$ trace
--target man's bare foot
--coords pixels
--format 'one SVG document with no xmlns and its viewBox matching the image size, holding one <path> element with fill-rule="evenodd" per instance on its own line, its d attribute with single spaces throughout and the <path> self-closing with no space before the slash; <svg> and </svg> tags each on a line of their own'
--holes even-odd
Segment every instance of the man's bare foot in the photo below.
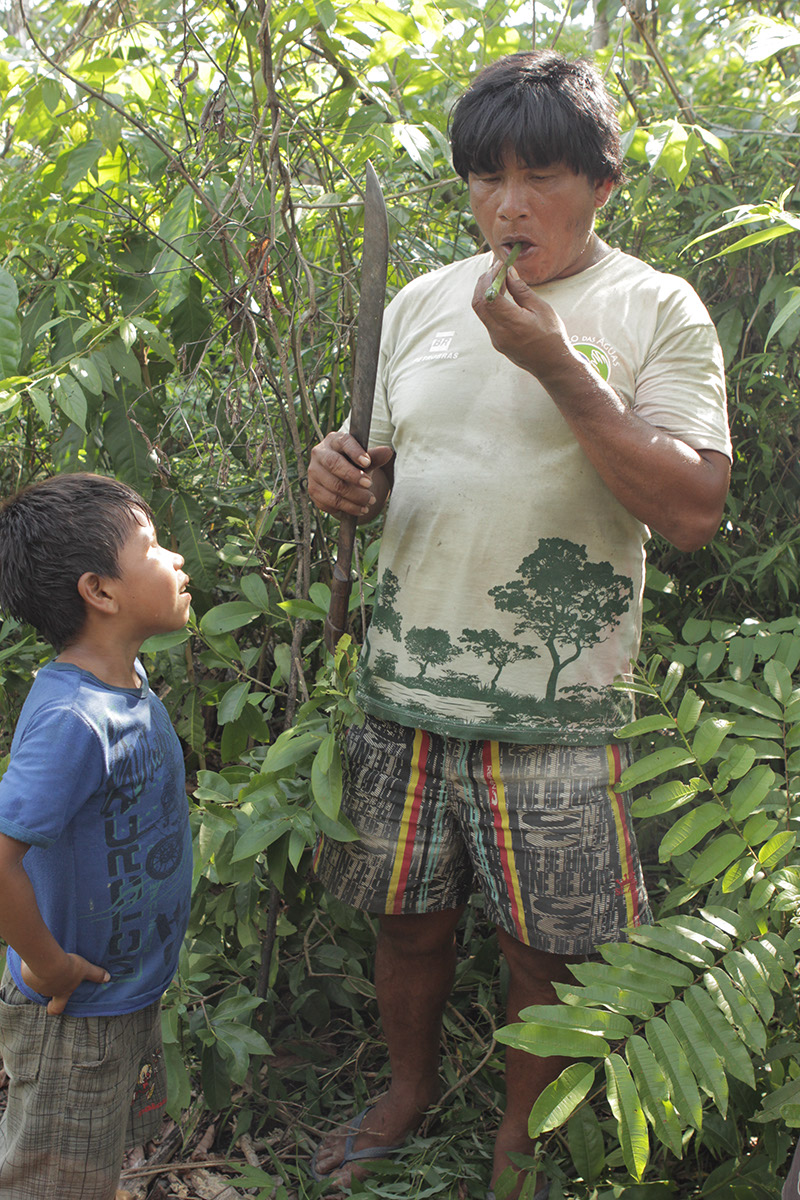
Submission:
<svg viewBox="0 0 800 1200">
<path fill-rule="evenodd" d="M 420 1126 L 426 1110 L 438 1100 L 439 1088 L 438 1083 L 430 1091 L 427 1097 L 408 1098 L 392 1086 L 367 1110 L 353 1140 L 350 1153 L 375 1148 L 386 1148 L 387 1153 L 403 1144 L 409 1135 Z M 371 1169 L 369 1161 L 344 1162 L 348 1137 L 355 1133 L 351 1123 L 340 1127 L 324 1138 L 314 1156 L 313 1165 L 318 1176 L 330 1178 L 331 1182 L 345 1188 L 349 1187 L 351 1179 L 364 1179 Z"/>
</svg>

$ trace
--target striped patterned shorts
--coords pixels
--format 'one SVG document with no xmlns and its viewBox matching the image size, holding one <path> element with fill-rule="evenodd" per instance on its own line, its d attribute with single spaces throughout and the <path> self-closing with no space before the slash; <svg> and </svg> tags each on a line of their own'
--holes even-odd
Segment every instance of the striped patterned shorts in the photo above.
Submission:
<svg viewBox="0 0 800 1200">
<path fill-rule="evenodd" d="M 358 831 L 360 840 L 348 843 L 321 838 L 315 858 L 316 874 L 330 893 L 356 908 L 374 914 L 422 913 L 457 908 L 477 889 L 483 894 L 488 918 L 524 944 L 558 955 L 586 955 L 599 943 L 624 939 L 625 929 L 652 921 L 630 817 L 628 795 L 618 790 L 618 780 L 628 761 L 627 746 L 524 745 L 443 737 L 368 716 L 363 727 L 351 727 L 347 738 L 348 762 L 342 810 Z"/>
</svg>

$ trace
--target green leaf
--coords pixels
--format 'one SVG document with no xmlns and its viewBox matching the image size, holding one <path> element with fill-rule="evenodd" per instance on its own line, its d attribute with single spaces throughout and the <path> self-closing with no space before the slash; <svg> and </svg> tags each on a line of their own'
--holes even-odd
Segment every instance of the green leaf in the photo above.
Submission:
<svg viewBox="0 0 800 1200">
<path fill-rule="evenodd" d="M 236 841 L 230 860 L 233 863 L 249 859 L 263 852 L 277 840 L 291 831 L 291 819 L 289 813 L 284 811 L 263 819 L 254 820 Z"/>
<path fill-rule="evenodd" d="M 643 1038 L 634 1035 L 626 1044 L 626 1055 L 638 1092 L 643 1109 L 659 1140 L 671 1150 L 676 1157 L 682 1157 L 682 1130 L 675 1109 L 670 1100 L 666 1077 L 652 1051 Z"/>
<path fill-rule="evenodd" d="M 94 174 L 96 179 L 96 165 L 104 150 L 102 143 L 97 138 L 79 143 L 75 148 L 68 151 L 60 157 L 56 171 L 57 176 L 63 176 L 59 181 L 59 190 L 64 194 L 72 191 L 76 184 L 84 181 L 89 174 Z"/>
<path fill-rule="evenodd" d="M 629 967 L 624 969 L 610 966 L 607 962 L 596 962 L 589 961 L 570 965 L 570 971 L 579 982 L 589 987 L 596 986 L 616 986 L 621 989 L 643 994 L 653 1004 L 666 1003 L 674 998 L 675 993 L 672 987 L 644 972 L 634 970 Z"/>
<path fill-rule="evenodd" d="M 696 663 L 699 673 L 705 678 L 717 671 L 725 656 L 726 648 L 723 642 L 706 642 L 698 650 Z"/>
<path fill-rule="evenodd" d="M 668 669 L 665 681 L 660 690 L 661 699 L 666 703 L 670 700 L 682 678 L 685 670 L 684 664 L 678 662 L 672 662 Z"/>
<path fill-rule="evenodd" d="M 753 637 L 735 637 L 730 641 L 728 649 L 729 672 L 735 681 L 742 682 L 748 678 L 752 672 L 755 660 L 755 645 Z"/>
<path fill-rule="evenodd" d="M 652 979 L 662 981 L 670 986 L 679 988 L 688 986 L 694 981 L 694 973 L 686 966 L 640 945 L 624 942 L 603 944 L 597 948 L 603 958 L 613 966 L 626 969 L 630 968 L 643 974 L 649 975 Z"/>
<path fill-rule="evenodd" d="M 705 702 L 694 690 L 688 688 L 681 701 L 676 718 L 677 725 L 680 731 L 685 735 L 696 725 Z"/>
<path fill-rule="evenodd" d="M 341 759 L 338 753 L 331 755 L 326 753 L 324 741 L 312 764 L 311 783 L 314 800 L 321 810 L 329 819 L 334 820 L 338 817 L 342 796 L 342 770 Z"/>
<path fill-rule="evenodd" d="M 770 988 L 775 994 L 784 989 L 786 981 L 783 966 L 771 942 L 766 937 L 762 940 L 754 939 L 741 948 L 741 953 L 753 959 L 767 980 Z"/>
<path fill-rule="evenodd" d="M 774 659 L 770 659 L 766 664 L 764 670 L 764 679 L 773 697 L 783 706 L 787 704 L 792 694 L 792 678 L 791 674 L 784 664 Z"/>
<path fill-rule="evenodd" d="M 674 770 L 678 767 L 694 761 L 693 754 L 684 747 L 680 746 L 672 746 L 654 752 L 636 761 L 621 774 L 620 785 L 621 789 L 627 791 L 662 774 Z"/>
<path fill-rule="evenodd" d="M 716 839 L 700 853 L 693 863 L 689 871 L 688 880 L 694 884 L 703 885 L 720 876 L 738 858 L 747 853 L 747 845 L 738 834 L 726 833 Z"/>
<path fill-rule="evenodd" d="M 776 777 L 774 771 L 765 764 L 759 764 L 741 779 L 726 801 L 730 807 L 732 817 L 738 822 L 744 821 L 766 798 L 774 786 Z"/>
<path fill-rule="evenodd" d="M 797 1126 L 797 1117 L 800 1113 L 800 1079 L 795 1078 L 773 1091 L 762 1100 L 762 1109 L 752 1119 L 757 1122 L 766 1123 L 781 1119 L 785 1120 L 789 1124 L 789 1115 L 795 1118 L 791 1123 Z"/>
<path fill-rule="evenodd" d="M 744 941 L 756 934 L 757 930 L 753 921 L 744 910 L 737 913 L 725 907 L 718 905 L 709 905 L 700 910 L 700 916 L 715 926 L 725 934 L 740 941 Z"/>
<path fill-rule="evenodd" d="M 256 607 L 266 613 L 269 609 L 269 597 L 266 584 L 262 576 L 255 574 L 243 575 L 240 581 L 241 590 L 247 600 Z"/>
<path fill-rule="evenodd" d="M 18 310 L 19 299 L 17 285 L 14 278 L 0 266 L 0 378 L 4 379 L 18 374 L 22 349 L 22 345 Z"/>
<path fill-rule="evenodd" d="M 615 738 L 628 738 L 640 736 L 647 733 L 675 728 L 675 721 L 668 715 L 653 714 L 639 718 L 615 731 Z"/>
<path fill-rule="evenodd" d="M 638 992 L 623 988 L 613 984 L 595 984 L 586 988 L 564 983 L 554 982 L 554 987 L 559 999 L 565 1004 L 582 1005 L 602 1005 L 613 1011 L 646 1019 L 654 1014 L 654 1007 L 650 1000 Z"/>
<path fill-rule="evenodd" d="M 321 740 L 319 734 L 308 731 L 299 733 L 295 727 L 281 733 L 268 750 L 261 767 L 261 775 L 280 775 L 304 760 L 311 758 L 318 748 Z"/>
<path fill-rule="evenodd" d="M 88 407 L 85 395 L 79 384 L 71 374 L 54 377 L 51 382 L 52 395 L 55 403 L 68 418 L 82 430 L 86 429 Z"/>
<path fill-rule="evenodd" d="M 683 1001 L 697 1021 L 703 1033 L 704 1039 L 717 1054 L 728 1073 L 741 1081 L 751 1088 L 755 1089 L 755 1078 L 753 1064 L 747 1050 L 729 1022 L 705 990 L 698 985 L 694 985 L 684 993 Z"/>
<path fill-rule="evenodd" d="M 628 938 L 631 942 L 668 954 L 697 968 L 712 966 L 715 960 L 713 952 L 700 942 L 696 937 L 688 936 L 675 927 L 670 928 L 663 923 L 650 926 L 643 926 L 629 931 Z"/>
<path fill-rule="evenodd" d="M 519 1013 L 520 1020 L 557 1028 L 576 1029 L 618 1040 L 631 1036 L 633 1029 L 631 1023 L 620 1015 L 599 1009 L 558 1005 L 533 1005 L 521 1009 Z"/>
<path fill-rule="evenodd" d="M 277 607 L 283 610 L 290 616 L 297 619 L 324 620 L 326 612 L 318 606 L 306 600 L 300 599 L 290 599 L 278 603 Z"/>
<path fill-rule="evenodd" d="M 728 953 L 724 958 L 721 965 L 731 978 L 740 988 L 763 1020 L 768 1023 L 774 1014 L 774 998 L 764 974 L 757 960 L 748 957 L 740 951 L 735 950 Z"/>
<path fill-rule="evenodd" d="M 258 617 L 262 615 L 261 610 L 247 601 L 231 601 L 216 606 L 208 611 L 201 620 L 200 629 L 203 634 L 212 637 L 238 629 L 249 624 Z"/>
<path fill-rule="evenodd" d="M 540 1057 L 561 1056 L 576 1058 L 585 1057 L 594 1058 L 603 1057 L 609 1053 L 611 1047 L 602 1037 L 580 1030 L 557 1028 L 532 1022 L 509 1024 L 496 1032 L 496 1040 L 513 1048 L 530 1052 Z"/>
<path fill-rule="evenodd" d="M 69 369 L 84 390 L 95 395 L 100 395 L 103 390 L 101 378 L 96 366 L 90 359 L 82 357 L 70 362 Z"/>
<path fill-rule="evenodd" d="M 727 934 L 719 930 L 714 924 L 693 915 L 683 914 L 664 918 L 658 923 L 668 929 L 677 931 L 688 939 L 692 939 L 699 945 L 706 947 L 715 955 L 727 952 L 731 947 L 731 941 Z"/>
<path fill-rule="evenodd" d="M 590 1185 L 599 1177 L 605 1165 L 604 1138 L 597 1116 L 589 1105 L 583 1105 L 570 1119 L 567 1126 L 567 1137 L 570 1155 L 578 1176 Z"/>
<path fill-rule="evenodd" d="M 699 1131 L 702 1127 L 702 1104 L 695 1078 L 686 1055 L 678 1039 L 664 1020 L 657 1017 L 646 1024 L 645 1031 L 647 1041 L 667 1079 L 671 1098 L 676 1110 L 683 1120 Z"/>
<path fill-rule="evenodd" d="M 634 801 L 632 807 L 633 814 L 638 817 L 646 817 L 658 815 L 671 811 L 686 804 L 698 794 L 697 781 L 693 780 L 688 783 L 678 780 L 671 780 L 655 787 L 650 795 L 641 797 Z"/>
<path fill-rule="evenodd" d="M 152 485 L 151 481 L 154 464 L 150 458 L 150 450 L 143 435 L 130 418 L 125 403 L 116 396 L 110 396 L 105 400 L 103 419 L 103 440 L 105 449 L 112 461 L 115 476 L 133 487 L 142 495 L 149 495 Z"/>
<path fill-rule="evenodd" d="M 155 635 L 145 640 L 140 649 L 141 653 L 155 654 L 182 644 L 189 640 L 192 635 L 188 627 L 162 634 Z"/>
<path fill-rule="evenodd" d="M 45 426 L 49 425 L 51 414 L 51 408 L 49 399 L 47 393 L 40 388 L 30 385 L 27 390 L 31 400 L 41 421 Z M 2 318 L 0 318 L 0 332 L 2 329 Z"/>
<path fill-rule="evenodd" d="M 530 1137 L 535 1138 L 544 1132 L 560 1127 L 566 1121 L 589 1092 L 594 1082 L 595 1072 L 593 1067 L 584 1063 L 575 1063 L 565 1068 L 558 1077 L 544 1088 L 534 1104 L 529 1117 L 528 1128 Z"/>
<path fill-rule="evenodd" d="M 710 802 L 693 809 L 679 818 L 664 836 L 659 847 L 659 862 L 667 861 L 675 855 L 684 853 L 691 849 L 713 830 L 719 827 L 725 816 L 724 811 L 719 803 Z"/>
<path fill-rule="evenodd" d="M 217 708 L 217 720 L 221 726 L 237 719 L 240 715 L 247 701 L 251 686 L 249 681 L 243 681 L 235 684 L 226 691 Z"/>
<path fill-rule="evenodd" d="M 773 700 L 751 685 L 739 684 L 735 682 L 711 683 L 703 685 L 704 689 L 716 698 L 768 718 L 782 720 L 783 709 Z"/>
<path fill-rule="evenodd" d="M 709 718 L 702 723 L 697 730 L 692 742 L 692 750 L 698 762 L 702 764 L 706 763 L 718 750 L 725 738 L 734 726 L 734 722 L 723 718 Z"/>
<path fill-rule="evenodd" d="M 144 318 L 136 316 L 130 319 L 136 330 L 143 335 L 142 339 L 153 352 L 160 358 L 176 366 L 176 361 L 171 346 L 156 325 Z"/>
<path fill-rule="evenodd" d="M 756 759 L 755 751 L 751 745 L 741 742 L 735 742 L 727 747 L 723 760 L 718 770 L 714 787 L 717 792 L 722 792 L 732 779 L 740 779 L 749 771 Z"/>
<path fill-rule="evenodd" d="M 722 1115 L 726 1115 L 729 1097 L 727 1081 L 720 1058 L 715 1050 L 706 1043 L 700 1023 L 684 1002 L 677 1000 L 667 1006 L 665 1013 L 666 1021 L 685 1053 L 691 1069 L 699 1086 L 711 1098 Z"/>
<path fill-rule="evenodd" d="M 765 871 L 769 872 L 775 869 L 796 845 L 796 834 L 792 831 L 783 831 L 778 833 L 762 846 L 758 853 L 758 859 Z"/>
<path fill-rule="evenodd" d="M 163 1049 L 167 1084 L 167 1102 L 166 1111 L 174 1121 L 179 1122 L 191 1102 L 192 1090 L 191 1078 L 187 1069 L 181 1047 L 175 1043 L 165 1041 Z"/>
<path fill-rule="evenodd" d="M 726 1019 L 736 1028 L 746 1045 L 757 1051 L 761 1052 L 765 1051 L 767 1038 L 765 1029 L 756 1011 L 745 996 L 734 984 L 726 972 L 716 966 L 704 975 L 704 984 L 709 994 Z"/>
<path fill-rule="evenodd" d="M 618 1133 L 624 1161 L 629 1172 L 637 1181 L 642 1179 L 649 1159 L 649 1140 L 646 1121 L 634 1081 L 624 1060 L 615 1053 L 606 1059 L 605 1065 L 608 1102 L 618 1123 Z"/>
<path fill-rule="evenodd" d="M 699 643 L 707 636 L 711 628 L 711 622 L 705 619 L 688 618 L 684 623 L 681 630 L 681 635 L 686 642 L 691 643 Z"/>
</svg>

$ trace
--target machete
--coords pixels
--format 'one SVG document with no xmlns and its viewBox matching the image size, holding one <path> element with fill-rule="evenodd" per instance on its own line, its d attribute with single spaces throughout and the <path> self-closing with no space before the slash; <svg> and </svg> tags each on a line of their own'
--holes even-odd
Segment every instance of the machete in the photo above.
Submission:
<svg viewBox="0 0 800 1200">
<path fill-rule="evenodd" d="M 388 219 L 384 200 L 375 171 L 368 160 L 366 167 L 366 177 L 360 299 L 349 431 L 358 443 L 367 451 L 379 355 L 388 262 Z M 341 517 L 337 554 L 331 585 L 331 603 L 324 627 L 324 644 L 332 653 L 345 630 L 351 586 L 351 568 L 357 522 L 356 515 L 345 514 Z"/>
</svg>

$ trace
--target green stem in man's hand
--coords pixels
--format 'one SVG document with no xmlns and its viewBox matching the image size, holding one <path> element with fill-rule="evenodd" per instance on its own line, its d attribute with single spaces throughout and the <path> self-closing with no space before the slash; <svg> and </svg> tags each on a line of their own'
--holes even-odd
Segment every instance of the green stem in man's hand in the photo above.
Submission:
<svg viewBox="0 0 800 1200">
<path fill-rule="evenodd" d="M 515 261 L 522 249 L 522 243 L 515 243 L 513 247 L 501 266 L 496 276 L 485 292 L 485 299 L 489 302 L 493 301 L 498 295 L 505 281 L 506 275 L 508 271 Z"/>
</svg>

